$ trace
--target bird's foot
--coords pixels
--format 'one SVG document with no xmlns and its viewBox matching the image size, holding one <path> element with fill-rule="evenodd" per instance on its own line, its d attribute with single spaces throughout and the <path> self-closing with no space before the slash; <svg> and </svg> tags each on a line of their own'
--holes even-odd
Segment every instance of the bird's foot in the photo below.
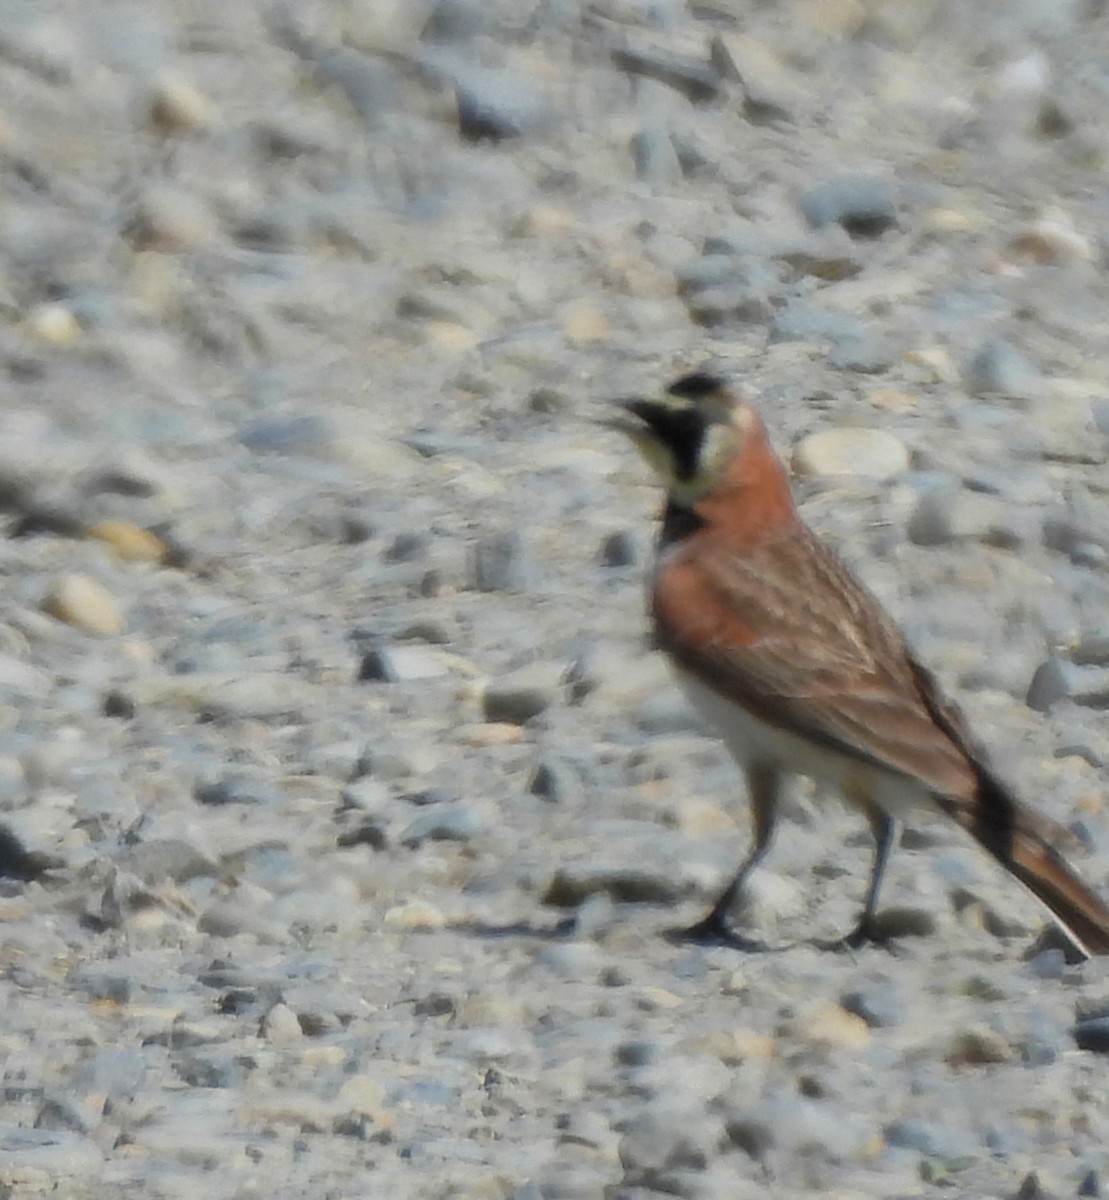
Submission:
<svg viewBox="0 0 1109 1200">
<path fill-rule="evenodd" d="M 839 941 L 838 946 L 851 950 L 858 949 L 866 945 L 872 945 L 888 949 L 893 939 L 893 935 L 887 930 L 883 929 L 880 922 L 873 915 L 864 915 L 853 930 Z"/>
<path fill-rule="evenodd" d="M 676 943 L 691 943 L 707 946 L 725 946 L 750 952 L 762 951 L 768 948 L 762 943 L 739 933 L 731 927 L 724 916 L 714 911 L 690 927 L 671 931 L 668 935 L 669 939 Z"/>
</svg>

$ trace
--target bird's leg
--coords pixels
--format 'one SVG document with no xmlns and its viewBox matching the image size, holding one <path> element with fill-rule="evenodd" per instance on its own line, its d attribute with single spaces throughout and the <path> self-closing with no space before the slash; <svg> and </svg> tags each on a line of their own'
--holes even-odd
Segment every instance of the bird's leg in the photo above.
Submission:
<svg viewBox="0 0 1109 1200">
<path fill-rule="evenodd" d="M 876 806 L 867 805 L 867 815 L 875 840 L 875 854 L 862 914 L 857 925 L 843 940 L 848 947 L 854 948 L 870 942 L 878 943 L 885 940 L 876 925 L 877 900 L 895 838 L 897 826 L 893 818 Z"/>
<path fill-rule="evenodd" d="M 747 772 L 747 782 L 754 827 L 754 839 L 751 849 L 734 877 L 720 895 L 710 912 L 702 919 L 679 935 L 682 940 L 727 944 L 746 949 L 760 948 L 758 943 L 744 938 L 733 929 L 728 919 L 729 913 L 749 874 L 763 858 L 770 846 L 776 822 L 779 779 L 777 772 L 761 765 L 750 767 Z"/>
</svg>

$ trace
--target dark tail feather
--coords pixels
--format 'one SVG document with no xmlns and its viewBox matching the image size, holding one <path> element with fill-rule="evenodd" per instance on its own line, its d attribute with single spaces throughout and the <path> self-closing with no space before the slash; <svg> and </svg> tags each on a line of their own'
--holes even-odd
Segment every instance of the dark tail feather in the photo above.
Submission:
<svg viewBox="0 0 1109 1200">
<path fill-rule="evenodd" d="M 937 797 L 939 805 L 1051 911 L 1077 947 L 1088 956 L 1109 954 L 1109 906 L 1079 878 L 1056 847 L 1077 841 L 1065 828 L 1018 803 L 984 767 L 978 766 L 979 790 L 972 805 L 946 797 Z"/>
</svg>

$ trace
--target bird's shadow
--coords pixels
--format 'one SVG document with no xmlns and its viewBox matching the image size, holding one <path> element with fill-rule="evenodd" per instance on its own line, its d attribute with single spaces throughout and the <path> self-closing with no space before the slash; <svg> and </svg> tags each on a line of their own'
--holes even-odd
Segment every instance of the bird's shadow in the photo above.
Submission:
<svg viewBox="0 0 1109 1200">
<path fill-rule="evenodd" d="M 452 923 L 451 930 L 467 936 L 487 940 L 502 940 L 512 938 L 527 938 L 553 942 L 573 939 L 577 935 L 576 922 L 573 917 L 567 917 L 552 925 L 539 925 L 525 920 L 501 923 L 475 920 Z"/>
</svg>

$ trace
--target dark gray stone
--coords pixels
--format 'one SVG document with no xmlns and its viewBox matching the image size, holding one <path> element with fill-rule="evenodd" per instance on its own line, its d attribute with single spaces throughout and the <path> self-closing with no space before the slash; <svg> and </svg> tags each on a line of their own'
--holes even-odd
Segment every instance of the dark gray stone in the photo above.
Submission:
<svg viewBox="0 0 1109 1200">
<path fill-rule="evenodd" d="M 624 46 L 612 50 L 613 62 L 623 71 L 658 81 L 679 92 L 696 104 L 710 102 L 722 94 L 724 83 L 719 71 L 704 60 L 669 52 L 655 47 L 644 48 Z"/>
<path fill-rule="evenodd" d="M 298 415 L 285 418 L 272 418 L 254 422 L 240 431 L 236 439 L 247 448 L 257 453 L 296 454 L 315 454 L 331 445 L 334 437 L 334 431 L 327 419 L 314 415 Z"/>
<path fill-rule="evenodd" d="M 640 130 L 631 138 L 631 151 L 638 179 L 656 188 L 672 186 L 680 182 L 683 177 L 682 167 L 669 133 L 664 127 L 652 126 Z"/>
<path fill-rule="evenodd" d="M 542 713 L 560 700 L 563 687 L 562 683 L 564 672 L 558 666 L 546 663 L 538 663 L 490 681 L 483 696 L 483 710 L 485 719 L 491 722 L 504 722 L 514 724 L 523 724 Z"/>
<path fill-rule="evenodd" d="M 603 566 L 615 568 L 634 566 L 639 560 L 639 547 L 636 535 L 626 530 L 619 530 L 606 535 L 602 542 L 600 559 Z"/>
<path fill-rule="evenodd" d="M 888 1028 L 899 1024 L 905 1019 L 905 1002 L 902 993 L 894 984 L 873 984 L 850 992 L 841 997 L 840 1004 L 845 1010 L 858 1016 L 873 1028 Z"/>
<path fill-rule="evenodd" d="M 217 778 L 198 781 L 194 786 L 193 797 L 196 802 L 202 805 L 216 807 L 232 804 L 267 805 L 275 802 L 276 792 L 263 780 L 240 774 L 229 774 Z"/>
<path fill-rule="evenodd" d="M 403 846 L 414 847 L 425 841 L 447 841 L 468 842 L 485 831 L 486 823 L 483 817 L 473 809 L 462 804 L 431 807 L 410 822 L 402 832 L 398 840 Z"/>
<path fill-rule="evenodd" d="M 918 1118 L 910 1118 L 887 1125 L 884 1130 L 885 1141 L 891 1146 L 909 1148 L 929 1158 L 954 1159 L 973 1156 L 981 1149 L 968 1130 Z"/>
<path fill-rule="evenodd" d="M 421 646 L 381 645 L 366 652 L 361 659 L 357 677 L 360 682 L 409 683 L 442 678 L 448 674 L 447 668 L 436 653 Z"/>
<path fill-rule="evenodd" d="M 383 116 L 394 107 L 401 92 L 401 81 L 395 70 L 380 57 L 372 57 L 352 49 L 343 48 L 326 52 L 316 62 L 314 76 L 317 87 L 333 87 L 344 96 L 354 110 L 369 127 L 376 127 Z"/>
<path fill-rule="evenodd" d="M 546 109 L 533 84 L 508 71 L 466 65 L 453 70 L 458 116 L 459 131 L 464 140 L 474 142 L 487 141 L 498 142 L 519 137 L 540 127 L 547 119 Z"/>
<path fill-rule="evenodd" d="M 619 1147 L 620 1162 L 624 1169 L 624 1186 L 649 1188 L 654 1192 L 683 1197 L 696 1197 L 699 1193 L 700 1182 L 696 1177 L 707 1168 L 726 1139 L 719 1119 L 704 1113 L 691 1114 L 647 1111 L 634 1118 L 625 1126 Z"/>
<path fill-rule="evenodd" d="M 553 803 L 576 805 L 584 798 L 585 791 L 580 774 L 575 767 L 563 759 L 555 757 L 546 757 L 538 764 L 529 782 L 528 789 L 531 793 Z"/>
<path fill-rule="evenodd" d="M 876 238 L 897 224 L 896 192 L 893 183 L 883 176 L 860 174 L 842 176 L 828 181 L 808 191 L 801 199 L 801 208 L 805 217 L 814 228 L 837 224 L 854 238 Z"/>
<path fill-rule="evenodd" d="M 836 369 L 853 371 L 862 374 L 880 374 L 890 369 L 897 360 L 897 349 L 892 343 L 882 338 L 868 335 L 858 339 L 844 339 L 835 346 L 829 355 L 828 363 Z"/>
<path fill-rule="evenodd" d="M 474 545 L 472 555 L 472 581 L 477 590 L 485 592 L 506 591 L 526 591 L 532 584 L 532 569 L 523 539 L 517 531 L 511 531 L 482 536 Z"/>
<path fill-rule="evenodd" d="M 1038 372 L 1003 338 L 994 337 L 985 342 L 967 363 L 964 373 L 964 385 L 967 391 L 973 395 L 998 394 L 1021 398 L 1031 395 L 1037 388 Z"/>
<path fill-rule="evenodd" d="M 1109 708 L 1109 667 L 1080 666 L 1062 658 L 1052 657 L 1038 667 L 1028 688 L 1026 703 L 1036 711 L 1047 712 L 1057 703 L 1069 699 L 1080 706 L 1101 710 Z"/>
<path fill-rule="evenodd" d="M 1075 1042 L 1079 1048 L 1086 1051 L 1104 1054 L 1109 1054 L 1109 1015 L 1084 1017 L 1075 1024 L 1072 1033 Z"/>
<path fill-rule="evenodd" d="M 822 310 L 803 302 L 792 302 L 777 312 L 770 326 L 770 341 L 821 341 L 855 343 L 866 339 L 866 329 L 858 319 L 844 313 Z"/>
</svg>

